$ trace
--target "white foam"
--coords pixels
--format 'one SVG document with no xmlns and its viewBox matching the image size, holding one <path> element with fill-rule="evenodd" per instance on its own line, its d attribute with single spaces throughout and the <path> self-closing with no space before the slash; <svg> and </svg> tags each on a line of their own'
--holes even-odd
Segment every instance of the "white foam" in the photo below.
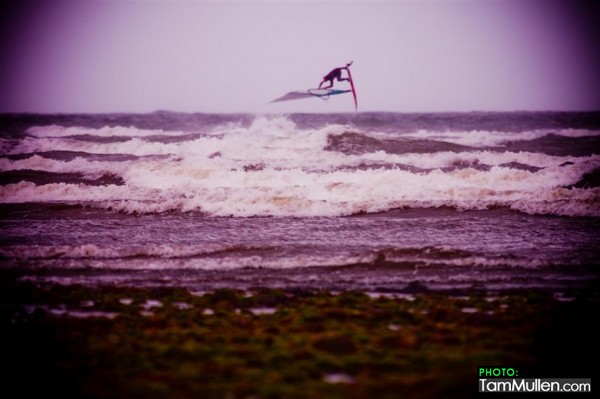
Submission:
<svg viewBox="0 0 600 399">
<path fill-rule="evenodd" d="M 211 244 L 206 243 L 199 245 L 161 244 L 130 246 L 101 246 L 92 244 L 76 245 L 13 245 L 0 248 L 0 256 L 10 259 L 54 259 L 58 258 L 85 259 L 117 259 L 141 257 L 158 257 L 164 259 L 175 259 L 209 255 L 229 250 L 244 249 L 251 249 L 251 247 L 243 248 L 221 244 Z"/>
<path fill-rule="evenodd" d="M 67 202 L 80 203 L 127 212 L 197 211 L 220 216 L 336 216 L 406 207 L 433 207 L 448 206 L 466 210 L 502 206 L 529 213 L 581 216 L 600 216 L 599 189 L 564 189 L 579 181 L 584 175 L 600 167 L 600 155 L 583 157 L 557 156 L 526 152 L 439 152 L 431 154 L 390 154 L 383 151 L 357 155 L 325 150 L 330 135 L 343 134 L 349 127 L 332 124 L 324 128 L 299 130 L 288 118 L 256 118 L 249 127 L 231 126 L 220 134 L 177 143 L 148 142 L 136 137 L 119 143 L 98 143 L 54 135 L 56 130 L 73 128 L 50 127 L 32 130 L 38 137 L 26 137 L 11 153 L 24 153 L 50 151 L 80 151 L 98 154 L 169 155 L 169 157 L 143 158 L 121 162 L 95 161 L 78 158 L 68 161 L 51 160 L 36 155 L 20 160 L 0 159 L 0 170 L 36 170 L 57 173 L 79 173 L 94 179 L 108 173 L 121 178 L 124 185 L 89 186 L 82 184 L 53 183 L 39 186 L 25 181 L 0 187 L 0 203 L 42 202 Z M 515 163 L 542 169 L 535 172 L 502 166 Z M 582 131 L 564 130 L 565 135 L 581 135 Z M 405 167 L 418 168 L 424 172 L 410 172 Z M 115 134 L 120 129 L 110 128 L 107 134 Z M 107 133 L 101 129 L 95 129 L 96 134 Z M 134 128 L 125 128 L 133 135 Z M 386 163 L 387 168 L 375 168 Z M 511 135 L 498 133 L 502 137 Z"/>
<path fill-rule="evenodd" d="M 99 143 L 80 140 L 73 138 L 38 138 L 26 137 L 16 146 L 12 148 L 9 154 L 18 154 L 51 151 L 60 151 L 83 152 L 94 154 L 126 154 L 138 156 L 153 155 L 175 154 L 189 148 L 194 142 L 187 142 L 189 145 L 184 147 L 182 143 L 172 143 L 168 144 L 155 142 L 148 142 L 136 137 L 124 142 Z"/>
<path fill-rule="evenodd" d="M 91 135 L 103 137 L 142 137 L 160 135 L 176 136 L 186 134 L 185 132 L 177 131 L 166 131 L 158 129 L 141 129 L 133 127 L 113 126 L 115 127 L 107 126 L 100 128 L 90 128 L 74 126 L 75 127 L 67 127 L 59 125 L 47 125 L 43 126 L 34 126 L 27 129 L 25 134 L 39 138 L 45 138 L 68 137 L 86 135 Z"/>
<path fill-rule="evenodd" d="M 252 268 L 276 270 L 366 264 L 376 264 L 380 256 L 378 251 L 347 254 L 298 254 L 294 255 L 284 254 L 273 257 L 266 251 L 262 256 L 260 251 L 255 250 L 250 253 L 234 246 L 205 244 L 194 246 L 185 246 L 174 244 L 165 244 L 158 246 L 135 246 L 131 248 L 109 245 L 13 245 L 0 248 L 0 257 L 9 262 L 28 261 L 37 268 L 52 268 L 58 265 L 63 269 L 80 269 L 84 264 L 86 268 L 102 270 L 197 270 L 201 271 L 218 270 L 234 270 Z M 481 269 L 513 268 L 518 269 L 538 269 L 548 266 L 548 261 L 543 259 L 509 256 L 486 256 L 475 254 L 453 257 L 449 256 L 441 257 L 432 249 L 433 253 L 425 248 L 408 249 L 407 254 L 386 255 L 386 261 L 416 265 L 421 269 L 442 264 L 458 268 L 475 266 Z M 457 274 L 449 278 L 454 281 L 460 281 L 463 276 Z M 393 295 L 396 298 L 412 300 L 410 296 Z M 121 304 L 131 304 L 130 300 L 122 299 Z M 376 293 L 369 296 L 385 296 L 388 294 Z M 320 279 L 317 274 L 308 278 Z"/>
<path fill-rule="evenodd" d="M 403 137 L 407 137 L 440 141 L 461 145 L 473 147 L 494 147 L 503 146 L 510 142 L 535 140 L 551 134 L 566 137 L 574 138 L 596 136 L 600 135 L 600 130 L 580 129 L 539 129 L 531 131 L 517 132 L 489 131 L 479 131 L 475 130 L 469 131 L 451 131 L 441 132 L 421 130 L 403 135 Z"/>
<path fill-rule="evenodd" d="M 594 162 L 598 164 L 600 157 L 596 156 L 583 157 L 565 156 L 553 156 L 539 153 L 523 152 L 494 152 L 486 151 L 464 152 L 449 152 L 447 151 L 430 154 L 420 154 L 410 153 L 398 155 L 388 154 L 383 151 L 379 151 L 362 155 L 355 163 L 366 160 L 392 163 L 405 165 L 425 169 L 446 168 L 461 165 L 483 165 L 496 166 L 513 163 L 517 163 L 534 167 L 541 168 L 557 166 L 569 162 L 577 163 L 590 162 Z"/>
<path fill-rule="evenodd" d="M 596 162 L 542 169 L 536 173 L 497 166 L 486 172 L 470 168 L 451 171 L 434 170 L 428 173 L 415 173 L 394 169 L 385 169 L 326 172 L 311 172 L 295 169 L 277 170 L 269 168 L 258 171 L 211 169 L 190 169 L 178 164 L 155 164 L 152 168 L 135 165 L 122 174 L 126 185 L 89 186 L 80 184 L 55 183 L 38 186 L 29 182 L 0 186 L 0 203 L 40 202 L 63 202 L 88 203 L 128 212 L 199 211 L 218 216 L 251 216 L 264 215 L 287 216 L 329 216 L 346 215 L 364 212 L 376 212 L 405 207 L 429 207 L 450 206 L 466 210 L 503 206 L 529 213 L 568 215 L 600 215 L 600 189 L 568 189 L 562 188 L 578 181 Z"/>
<path fill-rule="evenodd" d="M 5 158 L 0 158 L 0 170 L 6 171 L 29 170 L 41 171 L 55 173 L 80 173 L 86 177 L 91 178 L 96 178 L 108 173 L 116 175 L 123 174 L 132 163 L 131 161 L 112 162 L 87 160 L 81 157 L 77 157 L 69 161 L 63 161 L 46 158 L 39 155 L 34 155 L 28 158 L 16 160 L 12 160 Z"/>
<path fill-rule="evenodd" d="M 136 200 L 141 201 L 148 195 L 152 195 L 152 192 L 148 191 L 144 193 L 135 190 L 129 187 L 112 185 L 102 186 L 89 186 L 81 184 L 75 184 L 55 183 L 38 186 L 30 182 L 23 181 L 15 184 L 0 186 L 0 203 L 55 202 L 87 203 L 91 202 Z"/>
</svg>

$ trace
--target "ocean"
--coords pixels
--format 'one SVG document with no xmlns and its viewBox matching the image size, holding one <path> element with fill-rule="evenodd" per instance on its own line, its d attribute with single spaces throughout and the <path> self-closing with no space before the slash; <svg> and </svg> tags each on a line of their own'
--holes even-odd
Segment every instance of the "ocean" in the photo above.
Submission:
<svg viewBox="0 0 600 399">
<path fill-rule="evenodd" d="M 44 283 L 154 287 L 183 287 L 196 292 L 225 288 L 267 287 L 388 292 L 442 291 L 466 289 L 503 290 L 541 288 L 556 291 L 598 287 L 600 258 L 600 112 L 433 113 L 429 114 L 367 113 L 264 115 L 240 114 L 191 114 L 160 111 L 147 114 L 90 114 L 64 115 L 6 114 L 0 116 L 0 270 L 20 280 Z"/>
</svg>

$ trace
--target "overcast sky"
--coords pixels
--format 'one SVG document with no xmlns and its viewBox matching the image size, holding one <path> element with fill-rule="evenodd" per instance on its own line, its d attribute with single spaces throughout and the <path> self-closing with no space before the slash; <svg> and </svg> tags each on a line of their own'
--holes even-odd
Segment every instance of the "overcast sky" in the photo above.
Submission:
<svg viewBox="0 0 600 399">
<path fill-rule="evenodd" d="M 267 102 L 292 90 L 303 90 L 318 86 L 321 77 L 333 68 L 354 60 L 352 69 L 361 111 L 436 112 L 445 111 L 600 110 L 600 13 L 595 1 L 571 0 L 543 0 L 333 1 L 277 1 L 123 0 L 3 0 L 0 33 L 0 112 L 150 112 L 156 110 L 191 112 L 353 112 L 351 95 L 332 97 L 329 102 L 313 99 L 271 104 Z M 335 85 L 345 89 L 346 82 Z"/>
</svg>

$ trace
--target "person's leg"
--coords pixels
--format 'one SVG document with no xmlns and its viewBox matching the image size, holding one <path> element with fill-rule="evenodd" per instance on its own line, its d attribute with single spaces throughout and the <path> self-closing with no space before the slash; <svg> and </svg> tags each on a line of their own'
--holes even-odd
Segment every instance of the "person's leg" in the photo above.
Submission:
<svg viewBox="0 0 600 399">
<path fill-rule="evenodd" d="M 342 78 L 342 75 L 341 70 L 337 76 L 337 80 L 341 82 L 342 81 L 348 81 L 351 79 L 347 78 Z"/>
<path fill-rule="evenodd" d="M 335 74 L 332 78 L 331 80 L 331 84 L 333 87 L 333 81 L 336 80 L 339 82 L 343 81 L 347 81 L 350 79 L 346 78 L 342 78 L 342 70 L 340 69 L 338 69 Z"/>
<path fill-rule="evenodd" d="M 333 79 L 329 80 L 328 79 L 329 85 L 330 86 L 324 87 L 324 89 L 328 89 L 332 87 L 333 85 Z M 326 80 L 323 80 L 319 86 L 319 90 L 324 82 L 325 83 Z"/>
</svg>

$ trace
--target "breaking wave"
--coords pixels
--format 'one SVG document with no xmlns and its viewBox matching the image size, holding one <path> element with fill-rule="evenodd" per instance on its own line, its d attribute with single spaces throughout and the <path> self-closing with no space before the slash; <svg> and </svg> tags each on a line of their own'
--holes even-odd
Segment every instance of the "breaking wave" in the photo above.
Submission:
<svg viewBox="0 0 600 399">
<path fill-rule="evenodd" d="M 131 213 L 198 212 L 216 216 L 335 216 L 377 212 L 400 208 L 452 207 L 463 211 L 505 207 L 526 213 L 574 216 L 600 216 L 600 189 L 594 184 L 583 186 L 577 183 L 600 168 L 600 155 L 580 140 L 597 139 L 599 131 L 582 129 L 534 130 L 515 133 L 478 130 L 463 132 L 417 130 L 400 134 L 363 129 L 350 124 L 329 124 L 313 128 L 299 128 L 289 117 L 258 117 L 246 127 L 232 122 L 199 132 L 156 130 L 131 127 L 64 127 L 56 125 L 31 127 L 20 140 L 3 143 L 0 161 L 0 201 L 4 203 L 42 202 L 66 202 Z M 539 140 L 549 135 L 568 140 L 573 151 L 566 154 L 538 150 Z M 86 184 L 85 180 L 73 181 L 73 174 L 85 179 L 99 179 L 109 175 L 108 184 Z M 53 178 L 44 182 L 30 179 L 31 171 L 52 174 Z M 521 151 L 508 144 L 522 141 Z M 100 140 L 108 137 L 122 137 L 118 140 Z"/>
</svg>

